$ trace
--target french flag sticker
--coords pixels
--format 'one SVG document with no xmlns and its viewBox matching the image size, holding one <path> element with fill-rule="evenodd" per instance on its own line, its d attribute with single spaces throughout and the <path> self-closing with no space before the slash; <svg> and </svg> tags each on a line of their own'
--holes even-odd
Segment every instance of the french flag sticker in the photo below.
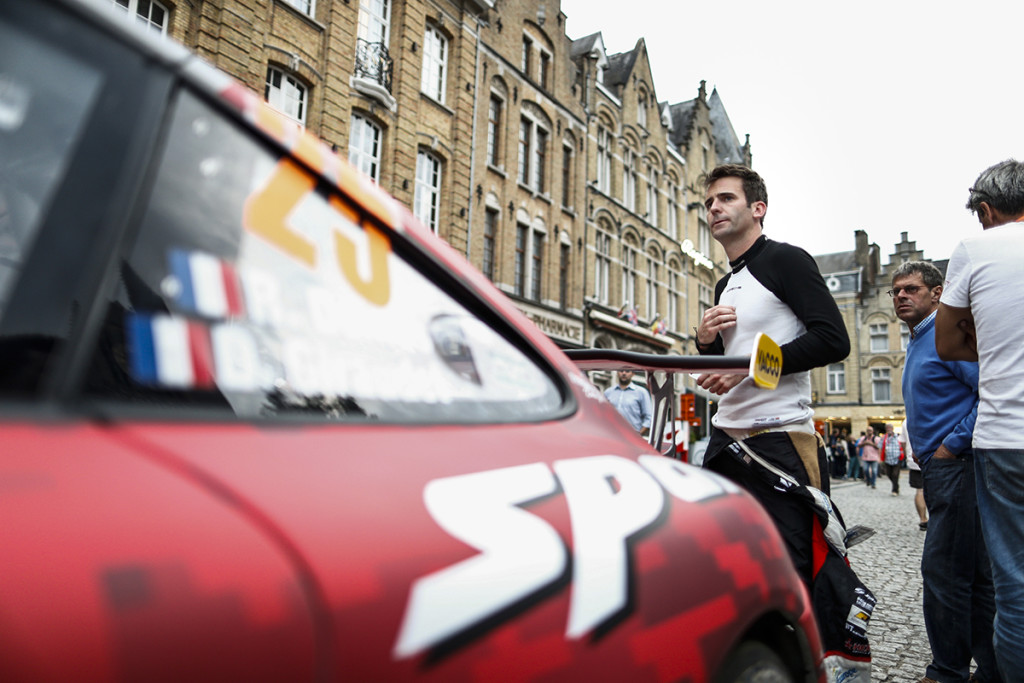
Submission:
<svg viewBox="0 0 1024 683">
<path fill-rule="evenodd" d="M 178 389 L 212 389 L 215 385 L 213 357 L 209 330 L 202 323 L 175 316 L 133 314 L 128 317 L 126 327 L 132 374 L 140 384 Z"/>
<path fill-rule="evenodd" d="M 185 310 L 192 311 L 209 318 L 236 318 L 245 315 L 245 310 L 241 287 L 237 272 L 232 265 L 207 253 L 173 248 L 169 253 L 170 271 L 180 285 L 175 301 Z"/>
</svg>

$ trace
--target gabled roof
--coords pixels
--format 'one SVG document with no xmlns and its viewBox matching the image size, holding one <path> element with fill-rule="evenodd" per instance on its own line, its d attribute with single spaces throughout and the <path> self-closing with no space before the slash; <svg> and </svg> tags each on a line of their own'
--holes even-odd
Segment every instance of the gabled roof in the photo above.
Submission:
<svg viewBox="0 0 1024 683">
<path fill-rule="evenodd" d="M 746 160 L 742 145 L 737 136 L 719 95 L 715 87 L 708 101 L 709 115 L 715 142 L 716 154 L 718 163 L 722 164 L 726 163 L 743 164 Z"/>
<path fill-rule="evenodd" d="M 609 87 L 617 88 L 625 84 L 628 80 L 636 61 L 639 51 L 639 47 L 631 51 L 608 56 L 608 66 L 605 72 L 604 79 L 604 84 Z"/>
<path fill-rule="evenodd" d="M 825 276 L 829 274 L 846 272 L 858 270 L 860 266 L 857 262 L 856 255 L 856 251 L 847 251 L 813 256 L 822 275 Z"/>
<path fill-rule="evenodd" d="M 671 142 L 680 148 L 686 148 L 691 135 L 691 130 L 694 118 L 695 108 L 697 100 L 693 99 L 688 101 L 670 105 L 669 110 L 672 123 L 670 137 Z"/>
<path fill-rule="evenodd" d="M 601 32 L 596 32 L 587 36 L 572 41 L 570 49 L 570 58 L 574 60 L 589 54 L 596 49 L 604 53 L 603 38 Z"/>
</svg>

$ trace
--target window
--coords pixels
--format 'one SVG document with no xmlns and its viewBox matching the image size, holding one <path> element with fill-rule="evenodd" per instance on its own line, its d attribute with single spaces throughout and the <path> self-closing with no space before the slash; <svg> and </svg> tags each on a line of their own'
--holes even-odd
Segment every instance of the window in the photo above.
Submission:
<svg viewBox="0 0 1024 683">
<path fill-rule="evenodd" d="M 425 32 L 423 44 L 423 62 L 421 80 L 421 91 L 443 105 L 445 101 L 445 84 L 447 69 L 446 59 L 447 61 L 448 43 L 447 38 L 435 27 L 428 25 Z"/>
<path fill-rule="evenodd" d="M 637 253 L 636 249 L 623 243 L 622 248 L 622 299 L 624 303 L 629 303 L 631 306 L 636 307 L 636 288 L 638 276 L 636 269 Z"/>
<path fill-rule="evenodd" d="M 647 118 L 647 94 L 642 91 L 639 94 L 638 98 L 637 121 L 639 125 L 646 128 L 648 123 Z"/>
<path fill-rule="evenodd" d="M 353 115 L 351 124 L 348 160 L 358 169 L 375 181 L 379 182 L 381 150 L 381 129 L 369 120 L 360 115 Z"/>
<path fill-rule="evenodd" d="M 680 289 L 681 279 L 678 270 L 678 266 L 674 264 L 670 264 L 668 274 L 668 301 L 666 323 L 668 330 L 674 331 L 679 329 L 679 307 L 681 299 Z"/>
<path fill-rule="evenodd" d="M 547 151 L 549 134 L 547 130 L 540 126 L 531 118 L 523 116 L 520 123 L 519 150 L 518 181 L 537 192 L 545 192 L 547 183 L 546 177 Z"/>
<path fill-rule="evenodd" d="M 563 145 L 562 166 L 562 175 L 561 179 L 562 187 L 562 194 L 561 203 L 564 208 L 571 208 L 573 205 L 573 182 L 572 175 L 574 151 L 573 146 L 568 142 Z"/>
<path fill-rule="evenodd" d="M 636 199 L 638 174 L 636 168 L 636 156 L 634 152 L 628 148 L 624 151 L 623 162 L 623 202 L 628 210 L 632 211 L 636 211 Z"/>
<path fill-rule="evenodd" d="M 607 194 L 610 192 L 611 164 L 610 134 L 608 129 L 603 126 L 599 125 L 597 136 L 597 182 L 598 190 Z"/>
<path fill-rule="evenodd" d="M 545 233 L 534 230 L 532 236 L 531 272 L 530 275 L 530 298 L 536 301 L 541 301 L 541 289 L 543 270 L 543 257 L 545 241 Z"/>
<path fill-rule="evenodd" d="M 891 401 L 890 382 L 890 372 L 889 368 L 871 368 L 871 374 L 873 401 L 876 403 L 887 403 Z"/>
<path fill-rule="evenodd" d="M 501 167 L 501 143 L 502 122 L 504 101 L 492 93 L 490 100 L 488 114 L 487 143 L 487 161 L 489 165 L 496 167 Z"/>
<path fill-rule="evenodd" d="M 523 36 L 521 66 L 523 72 L 528 78 L 532 78 L 532 63 L 533 41 L 527 36 Z"/>
<path fill-rule="evenodd" d="M 268 67 L 265 90 L 265 100 L 274 108 L 300 124 L 305 125 L 307 88 L 292 76 L 272 67 Z"/>
<path fill-rule="evenodd" d="M 870 346 L 870 351 L 874 353 L 879 352 L 885 352 L 889 350 L 888 327 L 887 323 L 869 324 Z"/>
<path fill-rule="evenodd" d="M 698 243 L 697 247 L 699 252 L 708 257 L 711 253 L 711 231 L 705 219 L 700 219 L 698 225 Z"/>
<path fill-rule="evenodd" d="M 517 224 L 514 269 L 514 293 L 518 296 L 524 296 L 526 289 L 526 282 L 527 272 L 526 265 L 527 245 L 529 233 L 528 226 L 521 224 Z"/>
<path fill-rule="evenodd" d="M 360 0 L 359 8 L 354 75 L 354 86 L 362 92 L 380 101 L 391 108 L 396 106 L 391 94 L 394 63 L 389 51 L 390 0 Z"/>
<path fill-rule="evenodd" d="M 905 324 L 900 324 L 900 348 L 902 351 L 906 351 L 909 344 L 910 336 L 910 331 L 909 327 Z"/>
<path fill-rule="evenodd" d="M 651 225 L 658 226 L 658 193 L 659 173 L 652 166 L 648 180 L 647 193 L 647 220 Z"/>
<path fill-rule="evenodd" d="M 389 39 L 390 7 L 390 0 L 360 0 L 359 9 L 358 38 L 372 44 L 380 44 L 387 46 Z"/>
<path fill-rule="evenodd" d="M 551 84 L 551 75 L 550 71 L 551 55 L 542 50 L 540 53 L 540 64 L 539 83 L 541 87 L 546 90 L 550 90 Z"/>
<path fill-rule="evenodd" d="M 495 279 L 495 250 L 496 236 L 499 217 L 499 212 L 491 208 L 487 208 L 485 212 L 484 239 L 483 244 L 482 273 L 492 281 Z"/>
<path fill-rule="evenodd" d="M 707 310 L 713 306 L 714 294 L 713 289 L 709 286 L 700 282 L 698 285 L 698 318 L 701 318 Z"/>
<path fill-rule="evenodd" d="M 124 10 L 130 15 L 134 15 L 141 24 L 157 33 L 166 35 L 168 20 L 168 11 L 165 6 L 153 0 L 112 0 L 114 6 Z"/>
<path fill-rule="evenodd" d="M 676 188 L 673 184 L 669 184 L 668 189 L 667 205 L 666 224 L 666 233 L 673 239 L 678 239 L 678 210 L 676 202 Z"/>
<path fill-rule="evenodd" d="M 441 186 L 441 162 L 434 156 L 428 152 L 420 151 L 417 156 L 417 165 L 414 201 L 414 215 L 435 233 L 437 233 L 438 225 L 440 192 Z"/>
<path fill-rule="evenodd" d="M 311 16 L 313 15 L 315 7 L 314 0 L 285 0 L 286 3 L 294 7 L 305 14 Z"/>
<path fill-rule="evenodd" d="M 567 308 L 568 302 L 568 292 L 571 249 L 569 245 L 562 243 L 560 247 L 559 272 L 559 304 L 562 309 Z"/>
<path fill-rule="evenodd" d="M 653 321 L 658 312 L 657 304 L 659 296 L 659 287 L 660 267 L 655 255 L 648 254 L 647 259 L 646 301 L 646 319 Z"/>
<path fill-rule="evenodd" d="M 608 304 L 610 293 L 611 249 L 612 240 L 611 235 L 599 229 L 596 233 L 595 240 L 595 274 L 594 281 L 595 285 L 594 296 L 601 303 Z"/>
<path fill-rule="evenodd" d="M 124 255 L 123 273 L 114 273 L 101 297 L 111 303 L 103 315 L 97 352 L 82 365 L 88 369 L 83 384 L 88 399 L 144 407 L 171 419 L 181 409 L 216 420 L 384 423 L 494 423 L 548 419 L 564 405 L 556 374 L 519 352 L 506 326 L 498 332 L 470 311 L 483 309 L 470 292 L 451 293 L 419 268 L 417 252 L 391 248 L 392 231 L 373 220 L 365 209 L 312 175 L 214 106 L 182 88 L 168 117 L 167 145 L 162 145 L 137 228 Z M 383 320 L 417 321 L 404 327 L 399 340 L 390 325 L 352 325 L 353 320 Z M 212 161 L 232 171 L 212 176 L 195 171 Z M 302 207 L 283 216 L 267 206 L 280 208 L 281 200 Z M 302 187 L 301 197 L 282 196 L 281 185 Z M 296 259 L 293 238 L 302 241 L 304 259 Z"/>
<path fill-rule="evenodd" d="M 842 394 L 846 392 L 845 381 L 845 363 L 835 363 L 827 366 L 827 393 L 832 394 Z"/>
</svg>

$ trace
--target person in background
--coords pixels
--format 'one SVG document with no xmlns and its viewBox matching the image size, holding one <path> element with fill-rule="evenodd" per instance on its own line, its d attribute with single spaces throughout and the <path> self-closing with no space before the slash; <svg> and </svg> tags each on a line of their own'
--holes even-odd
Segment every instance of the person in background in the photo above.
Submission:
<svg viewBox="0 0 1024 683">
<path fill-rule="evenodd" d="M 923 488 L 923 479 L 920 466 L 914 456 L 912 446 L 909 441 L 909 429 L 905 420 L 903 426 L 899 433 L 898 438 L 903 447 L 908 467 L 908 482 L 911 488 L 915 490 L 914 501 L 915 508 L 919 517 L 919 529 L 923 531 L 927 530 L 928 524 L 928 517 Z"/>
<path fill-rule="evenodd" d="M 1006 680 L 1024 680 L 1024 494 L 1024 345 L 1021 341 L 1021 324 L 1024 296 L 1024 164 L 1010 158 L 983 171 L 970 189 L 967 208 L 977 215 L 983 232 L 964 239 L 954 250 L 947 267 L 946 280 L 935 322 L 935 343 L 940 359 L 978 362 L 980 403 L 973 438 L 979 514 L 993 570 L 996 602 L 995 644 L 1000 670 Z"/>
<path fill-rule="evenodd" d="M 899 484 L 904 456 L 903 448 L 896 435 L 892 423 L 886 423 L 886 434 L 881 437 L 880 449 L 886 469 L 886 473 L 892 485 L 891 495 L 899 496 Z"/>
<path fill-rule="evenodd" d="M 859 479 L 863 477 L 860 456 L 860 449 L 851 434 L 846 434 L 844 429 L 844 437 L 847 443 L 849 463 L 847 478 L 853 480 Z M 862 432 L 861 437 L 865 434 Z"/>
<path fill-rule="evenodd" d="M 645 436 L 650 432 L 652 417 L 652 403 L 649 393 L 644 389 L 635 385 L 632 381 L 634 374 L 632 370 L 621 370 L 617 372 L 618 385 L 611 387 L 605 391 L 605 396 L 622 416 L 629 422 L 636 431 Z"/>
<path fill-rule="evenodd" d="M 909 438 L 922 469 L 925 500 L 930 517 L 922 555 L 923 611 L 932 657 L 921 682 L 968 681 L 972 657 L 978 664 L 974 677 L 984 682 L 1000 681 L 993 642 L 995 604 L 991 565 L 980 526 L 971 441 L 978 410 L 978 371 L 976 363 L 940 360 L 935 345 L 935 315 L 943 289 L 941 272 L 930 262 L 904 262 L 893 273 L 890 293 L 896 314 L 910 329 L 902 380 Z"/>
<path fill-rule="evenodd" d="M 845 439 L 839 429 L 835 428 L 832 431 L 829 444 L 831 452 L 832 462 L 832 477 L 838 479 L 842 479 L 846 477 L 847 457 L 847 447 Z"/>
<path fill-rule="evenodd" d="M 860 458 L 865 471 L 865 484 L 873 489 L 876 488 L 877 477 L 878 473 L 878 466 L 880 459 L 879 442 L 875 435 L 873 428 L 869 426 L 857 444 L 860 452 Z"/>
</svg>

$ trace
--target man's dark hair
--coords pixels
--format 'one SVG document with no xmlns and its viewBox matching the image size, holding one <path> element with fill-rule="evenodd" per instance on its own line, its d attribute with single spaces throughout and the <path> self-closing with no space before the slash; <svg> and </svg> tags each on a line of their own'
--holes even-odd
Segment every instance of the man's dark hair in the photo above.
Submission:
<svg viewBox="0 0 1024 683">
<path fill-rule="evenodd" d="M 929 262 L 921 261 L 909 261 L 903 263 L 893 272 L 891 282 L 894 285 L 897 279 L 911 276 L 916 273 L 920 274 L 925 285 L 930 289 L 943 284 L 944 280 L 942 273 L 935 265 Z"/>
<path fill-rule="evenodd" d="M 755 171 L 749 167 L 738 164 L 724 164 L 716 167 L 704 176 L 704 184 L 705 192 L 715 181 L 729 177 L 735 177 L 741 180 L 748 207 L 758 200 L 767 204 L 768 200 L 766 185 L 762 177 Z M 763 227 L 763 217 L 761 221 Z"/>
<path fill-rule="evenodd" d="M 969 191 L 969 198 L 965 208 L 976 214 L 982 201 L 995 209 L 1008 216 L 1015 217 L 1024 212 L 1024 164 L 1013 159 L 1009 159 L 992 166 L 981 173 Z"/>
</svg>

